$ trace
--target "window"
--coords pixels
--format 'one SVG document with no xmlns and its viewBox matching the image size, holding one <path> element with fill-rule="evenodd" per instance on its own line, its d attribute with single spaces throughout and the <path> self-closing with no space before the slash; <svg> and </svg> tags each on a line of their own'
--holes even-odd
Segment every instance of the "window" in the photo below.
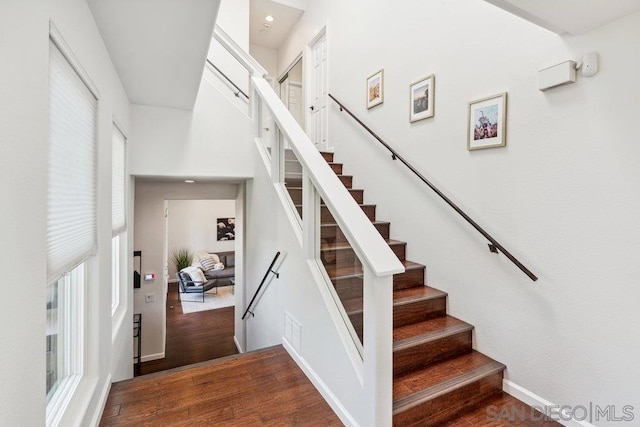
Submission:
<svg viewBox="0 0 640 427">
<path fill-rule="evenodd" d="M 114 314 L 119 305 L 120 299 L 120 292 L 121 280 L 120 273 L 121 268 L 120 243 L 120 234 L 112 239 L 112 314 Z"/>
<path fill-rule="evenodd" d="M 125 240 L 121 238 L 122 233 L 126 230 L 126 138 L 114 122 L 112 132 L 112 232 L 113 236 L 112 243 L 112 314 L 115 314 L 120 302 L 120 292 L 123 281 L 121 267 L 123 263 L 121 246 Z"/>
<path fill-rule="evenodd" d="M 112 227 L 113 235 L 115 236 L 123 232 L 126 228 L 126 205 L 125 201 L 126 189 L 126 137 L 114 123 L 112 131 Z"/>
<path fill-rule="evenodd" d="M 46 383 L 47 401 L 49 402 L 59 389 L 69 388 L 82 373 L 82 352 L 77 350 L 83 348 L 82 331 L 81 326 L 84 322 L 83 307 L 83 300 L 85 281 L 85 265 L 82 264 L 47 287 L 47 321 L 46 344 L 47 353 L 46 362 Z"/>
<path fill-rule="evenodd" d="M 53 25 L 51 24 L 49 50 L 49 130 L 48 153 L 47 224 L 47 319 L 46 342 L 47 362 L 46 369 L 47 425 L 57 425 L 72 398 L 84 372 L 85 294 L 88 260 L 95 254 L 97 247 L 96 196 L 96 139 L 97 91 Z"/>
</svg>

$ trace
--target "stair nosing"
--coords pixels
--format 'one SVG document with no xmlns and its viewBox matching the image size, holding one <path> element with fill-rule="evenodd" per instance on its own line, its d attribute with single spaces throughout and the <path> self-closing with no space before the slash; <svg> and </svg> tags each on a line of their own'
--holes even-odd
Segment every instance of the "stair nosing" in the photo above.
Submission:
<svg viewBox="0 0 640 427">
<path fill-rule="evenodd" d="M 401 262 L 405 268 L 405 272 L 414 270 L 425 269 L 426 267 L 425 265 L 411 261 L 406 260 Z M 354 273 L 345 274 L 340 276 L 329 276 L 330 280 L 337 279 L 347 279 L 357 277 L 363 277 L 363 272 L 358 272 Z M 445 296 L 449 295 L 445 292 L 441 291 L 437 291 L 442 292 Z M 443 295 L 439 295 L 432 298 L 438 298 Z M 412 264 L 409 265 L 405 264 L 408 262 Z M 403 274 L 402 272 L 397 274 Z M 420 287 L 424 287 L 421 284 Z M 435 289 L 434 287 L 430 289 Z M 412 299 L 408 301 L 413 301 Z"/>
<path fill-rule="evenodd" d="M 429 288 L 437 291 L 428 295 L 424 295 L 412 296 L 405 297 L 393 301 L 393 306 L 400 306 L 420 301 L 424 301 L 446 297 L 449 295 L 445 292 L 434 288 Z M 413 287 L 409 289 L 414 289 Z"/>
<path fill-rule="evenodd" d="M 470 331 L 474 329 L 473 325 L 464 322 L 462 323 L 442 328 L 438 330 L 408 338 L 394 342 L 393 347 L 394 352 L 408 349 L 417 345 L 426 344 L 432 342 L 458 334 Z"/>
<path fill-rule="evenodd" d="M 390 225 L 392 224 L 388 221 L 381 221 L 375 220 L 377 221 L 370 221 L 375 225 L 384 225 L 388 224 Z M 339 225 L 336 223 L 320 223 L 321 227 L 336 227 Z M 295 205 L 298 206 L 300 205 Z"/>
<path fill-rule="evenodd" d="M 415 392 L 397 400 L 393 400 L 393 415 L 400 413 L 424 403 L 442 396 L 479 380 L 504 371 L 507 367 L 498 361 L 493 360 L 483 365 L 442 382 Z"/>
<path fill-rule="evenodd" d="M 348 242 L 338 242 L 332 246 L 328 246 L 321 249 L 321 251 L 340 250 L 348 250 L 353 248 Z M 406 246 L 407 242 L 390 239 L 384 239 L 386 243 L 390 246 Z"/>
</svg>

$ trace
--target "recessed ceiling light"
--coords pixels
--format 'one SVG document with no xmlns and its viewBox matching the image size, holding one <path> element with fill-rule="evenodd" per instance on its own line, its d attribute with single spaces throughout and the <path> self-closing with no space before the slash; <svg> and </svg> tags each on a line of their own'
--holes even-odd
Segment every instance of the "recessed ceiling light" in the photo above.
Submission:
<svg viewBox="0 0 640 427">
<path fill-rule="evenodd" d="M 274 17 L 270 15 L 268 15 L 265 17 L 265 21 L 269 22 L 273 22 L 274 21 Z"/>
<path fill-rule="evenodd" d="M 195 181 L 193 180 L 188 179 L 183 182 L 187 183 L 195 183 Z"/>
</svg>

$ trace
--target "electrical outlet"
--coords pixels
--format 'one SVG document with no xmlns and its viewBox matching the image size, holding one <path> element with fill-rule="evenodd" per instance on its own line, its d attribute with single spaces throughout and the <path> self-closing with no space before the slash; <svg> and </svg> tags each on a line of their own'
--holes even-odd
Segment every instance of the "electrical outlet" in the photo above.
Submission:
<svg viewBox="0 0 640 427">
<path fill-rule="evenodd" d="M 145 295 L 145 302 L 148 303 L 155 302 L 155 295 L 154 293 L 150 293 Z"/>
</svg>

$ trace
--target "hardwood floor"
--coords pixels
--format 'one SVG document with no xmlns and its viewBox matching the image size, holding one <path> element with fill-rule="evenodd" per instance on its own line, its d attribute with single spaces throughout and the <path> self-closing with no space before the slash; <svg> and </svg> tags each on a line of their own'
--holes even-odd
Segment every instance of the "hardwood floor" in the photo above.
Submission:
<svg viewBox="0 0 640 427">
<path fill-rule="evenodd" d="M 178 298 L 177 284 L 169 284 L 169 290 L 167 298 L 167 332 L 165 354 L 165 358 L 142 363 L 140 371 L 136 376 L 172 369 L 178 367 L 211 360 L 238 353 L 233 339 L 234 333 L 234 307 L 184 314 Z M 144 340 L 144 323 L 142 338 Z"/>
<path fill-rule="evenodd" d="M 100 422 L 101 426 L 127 425 L 136 426 L 258 426 L 267 425 L 342 426 L 341 422 L 301 370 L 281 346 L 277 346 L 253 352 L 148 375 L 113 384 Z"/>
</svg>

